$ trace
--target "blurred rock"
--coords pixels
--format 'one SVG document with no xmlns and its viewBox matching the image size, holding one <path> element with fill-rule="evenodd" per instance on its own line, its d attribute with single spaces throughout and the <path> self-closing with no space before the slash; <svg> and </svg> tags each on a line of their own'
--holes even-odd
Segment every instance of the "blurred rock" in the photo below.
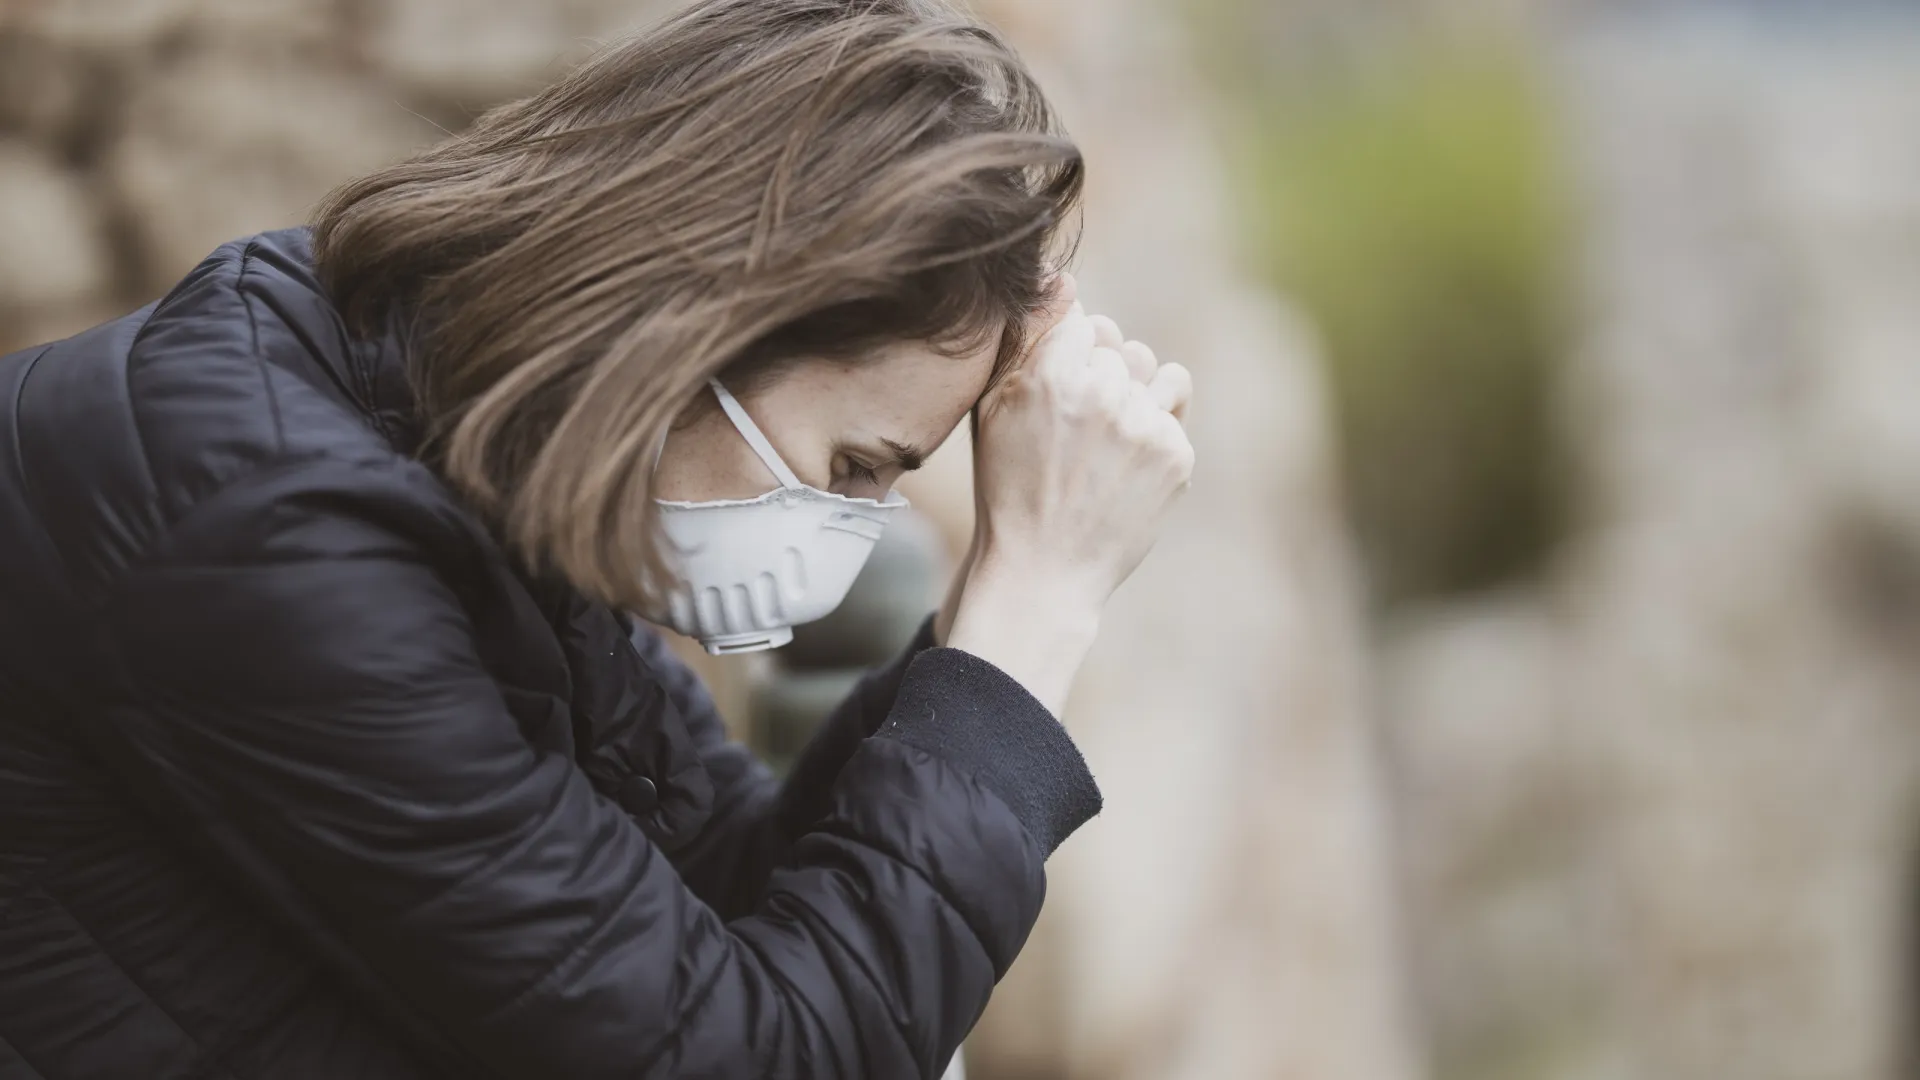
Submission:
<svg viewBox="0 0 1920 1080">
<path fill-rule="evenodd" d="M 341 181 L 399 158 L 435 134 L 376 84 L 319 69 L 255 64 L 244 54 L 197 57 L 153 73 L 134 89 L 120 139 L 109 152 L 107 177 L 121 220 L 135 232 L 139 274 L 151 292 L 163 289 L 218 245 L 249 232 L 301 223 L 322 196 Z"/>
<path fill-rule="evenodd" d="M 0 23 L 0 132 L 10 132 L 29 137 L 48 147 L 63 147 L 78 141 L 85 125 L 91 85 L 100 76 L 82 52 L 65 46 L 21 25 Z"/>
<path fill-rule="evenodd" d="M 178 28 L 189 16 L 194 0 L 25 0 L 12 20 L 36 35 L 67 46 L 124 54 L 142 52 Z"/>
<path fill-rule="evenodd" d="M 1605 906 L 1592 875 L 1597 826 L 1594 770 L 1581 755 L 1566 695 L 1566 640 L 1555 613 L 1537 598 L 1515 595 L 1397 615 L 1379 655 L 1379 701 L 1392 773 L 1402 910 L 1434 1077 L 1474 1080 L 1492 1077 L 1574 1078 L 1619 1076 L 1620 1018 L 1609 1009 Z"/>
<path fill-rule="evenodd" d="M 40 37 L 63 46 L 121 60 L 142 57 L 156 48 L 169 49 L 191 38 L 251 43 L 280 53 L 328 45 L 335 32 L 344 0 L 27 0 L 18 23 Z"/>
<path fill-rule="evenodd" d="M 1878 505 L 1889 523 L 1920 499 L 1920 396 L 1914 395 L 1920 331 L 1920 20 L 1842 22 L 1810 41 L 1793 18 L 1728 21 L 1652 15 L 1598 32 L 1577 48 L 1568 91 L 1590 204 L 1596 321 L 1579 373 L 1597 411 L 1585 451 L 1605 504 L 1568 582 L 1577 643 L 1579 724 L 1610 795 L 1602 845 L 1617 892 L 1619 995 L 1643 1075 L 1717 1078 L 1892 1077 L 1908 1005 L 1899 998 L 1920 762 L 1920 687 L 1909 651 L 1873 646 L 1878 629 L 1847 601 L 1834 539 L 1862 505 Z"/>
<path fill-rule="evenodd" d="M 364 28 L 366 55 L 410 89 L 472 107 L 524 96 L 551 81 L 597 40 L 643 25 L 673 5 L 659 0 L 551 0 L 539 4 L 516 0 L 472 0 L 456 4 L 443 0 L 392 0 L 375 6 Z"/>
<path fill-rule="evenodd" d="M 22 141 L 0 140 L 0 306 L 25 309 L 79 306 L 105 292 L 110 284 L 109 258 L 96 211 L 89 199 L 84 179 L 65 170 L 47 154 Z"/>
<path fill-rule="evenodd" d="M 1390 655 L 1389 708 L 1422 998 L 1446 1076 L 1581 1076 L 1754 1080 L 1905 1075 L 1902 1042 L 1912 1039 L 1915 842 L 1920 785 L 1920 668 L 1920 302 L 1920 20 L 1885 9 L 1812 25 L 1783 10 L 1650 6 L 1572 25 L 1559 66 L 1572 158 L 1583 188 L 1587 327 L 1564 397 L 1587 481 L 1584 526 L 1547 591 L 1506 617 L 1466 608 L 1419 628 Z"/>
<path fill-rule="evenodd" d="M 433 0 L 397 0 L 376 6 L 366 28 L 365 50 L 372 60 L 408 87 L 454 100 L 486 102 L 510 99 L 533 91 L 558 72 L 559 53 L 568 47 L 573 24 L 562 3 L 529 4 L 515 0 L 478 0 L 460 5 Z"/>
<path fill-rule="evenodd" d="M 291 54 L 305 54 L 310 61 L 315 58 L 312 51 L 334 47 L 344 18 L 343 9 L 354 0 L 188 0 L 186 18 L 196 39 L 228 46 L 245 44 Z"/>
</svg>

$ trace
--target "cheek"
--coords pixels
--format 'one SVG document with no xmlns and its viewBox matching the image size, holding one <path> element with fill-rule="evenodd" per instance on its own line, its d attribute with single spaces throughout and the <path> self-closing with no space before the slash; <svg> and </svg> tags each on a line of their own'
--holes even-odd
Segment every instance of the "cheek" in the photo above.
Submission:
<svg viewBox="0 0 1920 1080">
<path fill-rule="evenodd" d="M 772 490 L 778 484 L 748 444 L 717 409 L 670 433 L 654 474 L 654 498 L 691 502 L 753 498 Z"/>
<path fill-rule="evenodd" d="M 802 483 L 824 489 L 831 483 L 834 473 L 835 441 L 829 430 L 822 428 L 815 418 L 801 411 L 763 425 L 763 432 L 781 459 Z M 753 460 L 752 475 L 765 483 L 764 491 L 778 486 L 778 481 L 748 447 L 747 454 Z"/>
<path fill-rule="evenodd" d="M 832 481 L 841 403 L 835 400 L 833 387 L 812 385 L 809 381 L 791 377 L 765 392 L 741 402 L 782 461 L 804 484 L 826 489 Z M 774 489 L 780 482 L 760 460 L 745 438 L 728 426 L 730 441 L 744 458 L 746 474 L 759 486 L 756 495 Z"/>
</svg>

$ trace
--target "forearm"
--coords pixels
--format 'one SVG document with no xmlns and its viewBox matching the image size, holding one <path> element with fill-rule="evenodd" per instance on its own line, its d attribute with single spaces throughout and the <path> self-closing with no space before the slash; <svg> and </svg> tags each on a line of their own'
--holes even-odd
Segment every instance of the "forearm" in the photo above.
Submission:
<svg viewBox="0 0 1920 1080">
<path fill-rule="evenodd" d="M 706 753 L 718 795 L 714 818 L 693 845 L 674 855 L 676 863 L 692 889 L 727 918 L 743 913 L 757 902 L 773 869 L 785 859 L 794 841 L 828 812 L 832 788 L 847 761 L 887 718 L 911 659 L 934 644 L 931 617 L 894 660 L 866 673 L 816 730 L 783 782 L 774 780 L 745 747 L 734 742 L 710 747 Z"/>
<path fill-rule="evenodd" d="M 947 646 L 973 654 L 1001 669 L 1057 717 L 1062 714 L 1073 681 L 1091 646 L 1099 628 L 1099 604 L 1069 575 L 983 552 L 976 562 L 955 612 Z"/>
<path fill-rule="evenodd" d="M 915 657 L 935 644 L 931 618 L 923 621 L 918 632 L 892 661 L 868 671 L 814 733 L 791 769 L 782 788 L 776 812 L 783 824 L 789 841 L 826 813 L 831 788 L 848 758 L 883 724 L 894 704 L 908 668 Z"/>
<path fill-rule="evenodd" d="M 977 532 L 967 553 L 953 577 L 946 595 L 934 619 L 931 627 L 933 644 L 944 647 L 948 644 L 956 615 L 964 596 L 966 586 L 978 553 L 979 543 Z"/>
<path fill-rule="evenodd" d="M 1098 631 L 1098 592 L 1068 572 L 1002 554 L 976 539 L 942 607 L 894 662 L 865 676 L 816 733 L 775 797 L 766 782 L 757 797 L 739 799 L 711 824 L 707 835 L 675 859 L 695 890 L 726 915 L 742 911 L 756 903 L 774 867 L 780 864 L 796 839 L 827 812 L 833 786 L 844 764 L 895 708 L 902 680 L 914 658 L 940 643 L 984 661 L 1057 718 L 1062 715 L 1074 679 Z M 983 718 L 969 735 L 985 736 L 995 726 Z M 988 711 L 997 715 L 1010 710 L 1003 701 Z M 1022 777 L 1014 786 L 1025 789 L 1030 778 Z M 737 745 L 721 753 L 745 754 Z"/>
</svg>

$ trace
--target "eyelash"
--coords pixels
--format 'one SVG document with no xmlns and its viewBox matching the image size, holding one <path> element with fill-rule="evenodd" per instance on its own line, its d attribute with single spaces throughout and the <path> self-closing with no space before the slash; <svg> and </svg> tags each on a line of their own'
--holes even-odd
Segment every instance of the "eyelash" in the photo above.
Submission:
<svg viewBox="0 0 1920 1080">
<path fill-rule="evenodd" d="M 870 484 L 877 483 L 877 475 L 876 471 L 855 461 L 848 459 L 846 466 L 849 479 Z"/>
</svg>

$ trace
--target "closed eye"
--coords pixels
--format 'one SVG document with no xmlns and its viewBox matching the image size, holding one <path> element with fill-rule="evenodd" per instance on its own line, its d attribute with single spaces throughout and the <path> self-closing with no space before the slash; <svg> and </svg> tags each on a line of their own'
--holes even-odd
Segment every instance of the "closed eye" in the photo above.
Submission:
<svg viewBox="0 0 1920 1080">
<path fill-rule="evenodd" d="M 895 480 L 903 473 L 917 469 L 924 463 L 925 453 L 919 448 L 880 438 L 874 446 L 863 442 L 842 445 L 835 448 L 833 460 L 833 473 L 836 491 L 841 494 L 877 498 L 883 497 Z"/>
<path fill-rule="evenodd" d="M 848 478 L 853 481 L 864 484 L 877 485 L 879 481 L 875 470 L 856 461 L 849 459 L 846 466 Z"/>
</svg>

